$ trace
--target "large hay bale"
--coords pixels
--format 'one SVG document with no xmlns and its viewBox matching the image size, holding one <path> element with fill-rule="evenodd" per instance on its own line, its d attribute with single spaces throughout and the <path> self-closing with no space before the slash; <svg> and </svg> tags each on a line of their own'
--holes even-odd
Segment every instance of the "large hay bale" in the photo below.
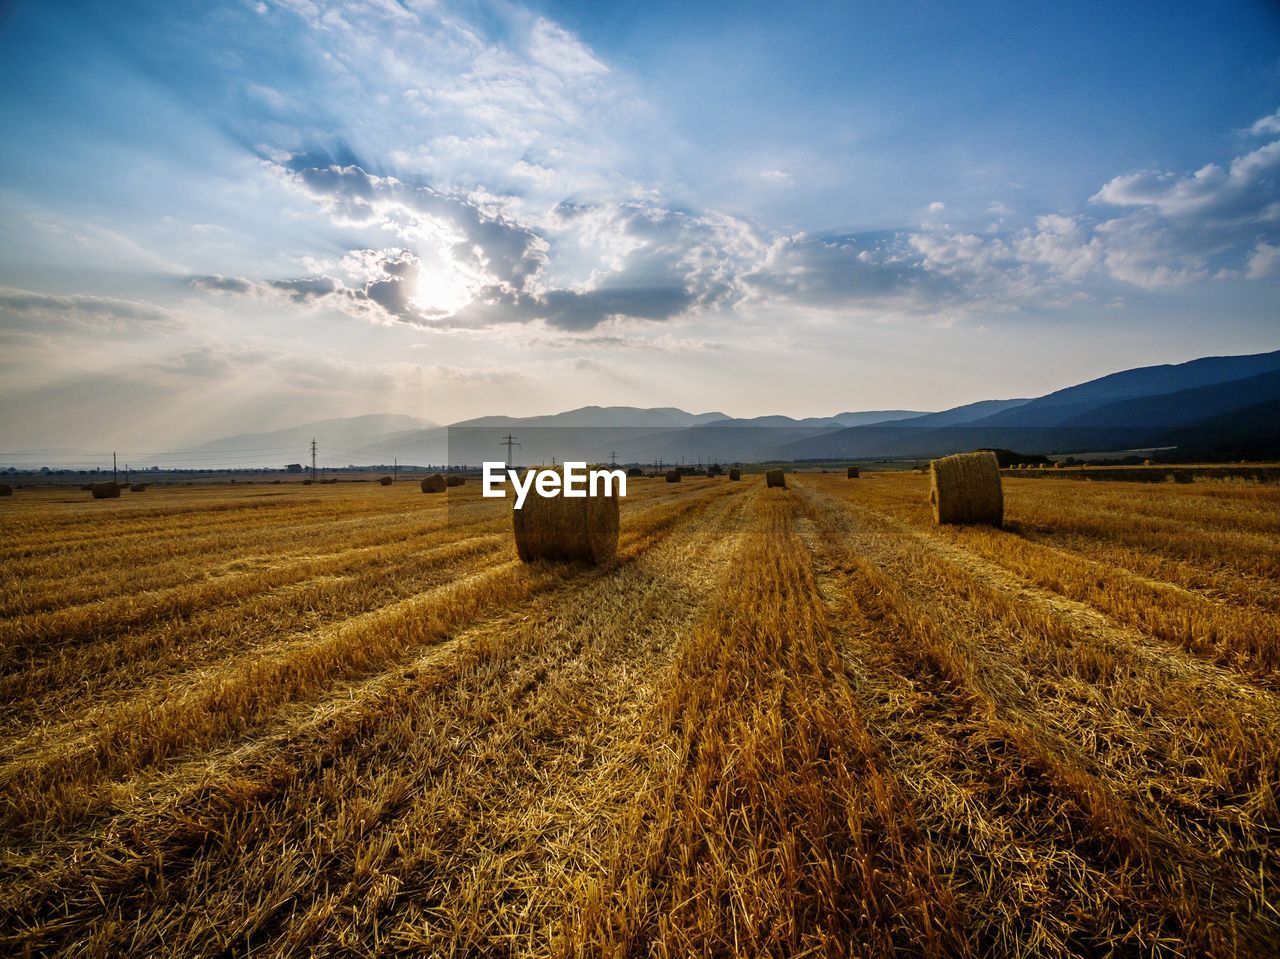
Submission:
<svg viewBox="0 0 1280 959">
<path fill-rule="evenodd" d="M 421 480 L 420 486 L 422 493 L 437 493 L 444 492 L 448 485 L 444 476 L 439 473 L 434 473 L 426 476 Z"/>
<path fill-rule="evenodd" d="M 465 477 L 455 474 L 451 474 L 446 479 L 446 486 L 451 488 L 465 485 L 466 481 Z"/>
<path fill-rule="evenodd" d="M 137 484 L 132 484 L 130 488 L 131 492 L 141 493 L 146 491 L 147 485 L 143 483 L 135 483 Z"/>
<path fill-rule="evenodd" d="M 860 471 L 859 467 L 853 466 L 848 466 L 846 472 L 846 479 L 860 478 Z"/>
<path fill-rule="evenodd" d="M 7 497 L 13 495 L 13 488 L 8 484 L 4 484 L 0 483 L 0 497 Z"/>
<path fill-rule="evenodd" d="M 933 505 L 935 519 L 939 524 L 980 523 L 1001 526 L 1003 518 L 1003 497 L 998 460 L 992 452 L 973 452 L 944 457 L 932 462 L 930 500 Z"/>
<path fill-rule="evenodd" d="M 765 476 L 767 488 L 786 488 L 785 474 L 781 468 L 766 470 Z"/>
<path fill-rule="evenodd" d="M 641 478 L 645 475 L 643 469 L 636 467 L 632 467 L 627 470 L 627 474 L 628 478 Z"/>
<path fill-rule="evenodd" d="M 380 485 L 384 486 L 388 486 L 392 485 L 394 479 L 390 476 L 382 476 L 379 480 Z"/>
<path fill-rule="evenodd" d="M 680 483 L 682 478 L 680 471 L 676 469 L 671 469 L 666 471 L 665 478 L 667 483 Z"/>
<path fill-rule="evenodd" d="M 611 496 L 590 496 L 579 498 L 567 498 L 563 496 L 543 497 L 532 487 L 521 509 L 513 509 L 513 530 L 518 557 L 528 563 L 536 560 L 583 561 L 599 565 L 611 562 L 616 555 L 619 532 L 619 499 L 615 490 Z"/>
<path fill-rule="evenodd" d="M 731 468 L 728 474 L 730 481 L 740 481 L 742 474 L 740 468 Z"/>
<path fill-rule="evenodd" d="M 304 479 L 301 485 L 308 486 L 312 485 L 313 481 L 310 479 Z M 234 483 L 235 481 L 233 478 L 232 482 Z"/>
<path fill-rule="evenodd" d="M 92 495 L 94 499 L 119 498 L 121 490 L 120 486 L 114 482 L 106 482 L 92 484 Z"/>
</svg>

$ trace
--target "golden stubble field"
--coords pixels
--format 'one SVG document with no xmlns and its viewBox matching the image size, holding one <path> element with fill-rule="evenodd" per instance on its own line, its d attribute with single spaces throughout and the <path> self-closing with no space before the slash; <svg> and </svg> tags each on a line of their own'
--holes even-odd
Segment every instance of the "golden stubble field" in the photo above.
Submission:
<svg viewBox="0 0 1280 959">
<path fill-rule="evenodd" d="M 0 505 L 0 948 L 5 954 L 126 955 L 871 956 L 1274 956 L 1280 934 L 1280 488 L 1247 484 L 1149 485 L 1006 479 L 1007 529 L 934 527 L 925 475 L 801 475 L 770 491 L 761 478 L 631 481 L 617 564 L 610 569 L 519 563 L 512 548 L 509 509 L 470 485 L 431 497 L 412 484 L 163 489 L 97 502 L 78 492 L 22 492 Z"/>
</svg>

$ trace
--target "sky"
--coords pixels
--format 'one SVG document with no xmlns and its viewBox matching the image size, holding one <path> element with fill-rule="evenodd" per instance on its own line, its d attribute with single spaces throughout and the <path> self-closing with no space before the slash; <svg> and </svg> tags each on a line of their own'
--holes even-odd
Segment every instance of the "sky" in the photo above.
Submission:
<svg viewBox="0 0 1280 959">
<path fill-rule="evenodd" d="M 155 450 L 330 417 L 399 412 L 443 423 L 485 414 L 536 415 L 587 405 L 677 406 L 695 412 L 812 416 L 867 409 L 940 409 L 981 399 L 1034 396 L 1123 368 L 1280 348 L 1280 3 L 765 3 L 350 0 L 250 0 L 217 4 L 0 2 L 0 451 L 55 448 Z"/>
</svg>

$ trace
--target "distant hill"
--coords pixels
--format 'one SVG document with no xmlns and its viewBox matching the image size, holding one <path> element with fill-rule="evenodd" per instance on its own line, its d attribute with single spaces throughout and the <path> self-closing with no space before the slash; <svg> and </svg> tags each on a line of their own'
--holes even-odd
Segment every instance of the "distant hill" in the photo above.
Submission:
<svg viewBox="0 0 1280 959">
<path fill-rule="evenodd" d="M 830 418 L 843 427 L 850 427 L 895 421 L 914 418 L 931 414 L 921 411 L 893 410 L 879 411 L 847 412 L 837 414 Z"/>
<path fill-rule="evenodd" d="M 1004 400 L 984 400 L 960 406 L 937 413 L 922 414 L 907 420 L 900 420 L 900 425 L 908 425 L 914 428 L 932 428 L 965 424 L 1008 410 L 1028 404 L 1032 400 L 1025 398 Z M 845 424 L 849 425 L 865 425 L 863 424 Z"/>
<path fill-rule="evenodd" d="M 1180 364 L 1146 367 L 1119 372 L 1045 395 L 1012 409 L 999 412 L 974 422 L 986 426 L 1050 427 L 1073 423 L 1080 425 L 1084 416 L 1116 401 L 1161 395 L 1240 380 L 1280 369 L 1280 350 L 1269 353 L 1229 357 L 1207 357 Z"/>
<path fill-rule="evenodd" d="M 744 461 L 767 459 L 787 443 L 844 429 L 847 421 L 879 422 L 882 417 L 889 419 L 922 415 L 911 411 L 849 412 L 833 417 L 794 418 L 780 415 L 733 419 L 720 412 L 693 414 L 674 408 L 595 407 L 589 406 L 557 414 L 529 417 L 489 416 L 454 423 L 446 429 L 425 430 L 380 440 L 361 450 L 370 462 L 386 463 L 394 456 L 404 463 L 475 463 L 506 458 L 500 441 L 507 432 L 515 434 L 521 446 L 514 453 L 522 463 L 538 463 L 569 458 L 601 463 L 614 458 L 625 463 Z"/>
<path fill-rule="evenodd" d="M 1273 397 L 1280 371 L 1280 351 L 1237 357 L 1213 357 L 1177 364 L 1123 371 L 1030 400 L 988 401 L 916 418 L 849 429 L 796 441 L 778 452 L 781 459 L 925 458 L 978 448 L 1007 448 L 1032 453 L 1062 453 L 1162 446 L 1205 439 L 1206 428 L 1197 425 L 1211 415 L 1230 423 L 1239 412 Z M 1260 423 L 1246 430 L 1252 435 L 1264 426 Z"/>
<path fill-rule="evenodd" d="M 261 466 L 279 466 L 286 462 L 302 462 L 309 454 L 310 441 L 317 440 L 321 462 L 332 465 L 354 462 L 351 456 L 374 441 L 384 441 L 395 435 L 438 427 L 432 421 L 413 416 L 393 414 L 369 414 L 345 418 L 324 419 L 274 431 L 241 433 L 223 437 L 177 451 L 168 458 L 177 465 L 194 464 Z"/>
<path fill-rule="evenodd" d="M 592 428 L 615 427 L 689 427 L 718 420 L 730 419 L 725 414 L 717 412 L 692 414 L 673 407 L 652 408 L 587 406 L 560 413 L 528 417 L 488 416 L 449 424 L 454 427 L 587 427 Z"/>
</svg>

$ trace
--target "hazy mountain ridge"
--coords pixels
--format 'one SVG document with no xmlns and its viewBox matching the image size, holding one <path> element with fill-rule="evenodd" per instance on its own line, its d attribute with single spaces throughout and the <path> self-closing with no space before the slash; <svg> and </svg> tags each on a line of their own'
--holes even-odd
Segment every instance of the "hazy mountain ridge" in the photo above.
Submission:
<svg viewBox="0 0 1280 959">
<path fill-rule="evenodd" d="M 647 463 L 829 459 L 919 459 L 980 447 L 1005 447 L 1029 453 L 1066 453 L 1094 450 L 1179 446 L 1208 450 L 1233 446 L 1263 449 L 1280 440 L 1272 413 L 1280 402 L 1280 351 L 1245 356 L 1215 357 L 1122 371 L 1035 398 L 983 400 L 932 413 L 902 410 L 846 412 L 827 417 L 795 418 L 778 414 L 739 419 L 718 411 L 693 414 L 675 407 L 588 406 L 553 414 L 522 417 L 499 415 L 474 418 L 443 426 L 415 416 L 379 414 L 321 420 L 279 430 L 238 433 L 154 457 L 159 465 L 197 465 L 209 467 L 258 467 L 305 461 L 312 437 L 317 440 L 321 465 L 440 464 L 506 459 L 501 437 L 512 432 L 521 445 L 514 452 L 520 462 L 549 462 L 552 458 Z M 64 461 L 77 451 L 54 450 Z"/>
</svg>

